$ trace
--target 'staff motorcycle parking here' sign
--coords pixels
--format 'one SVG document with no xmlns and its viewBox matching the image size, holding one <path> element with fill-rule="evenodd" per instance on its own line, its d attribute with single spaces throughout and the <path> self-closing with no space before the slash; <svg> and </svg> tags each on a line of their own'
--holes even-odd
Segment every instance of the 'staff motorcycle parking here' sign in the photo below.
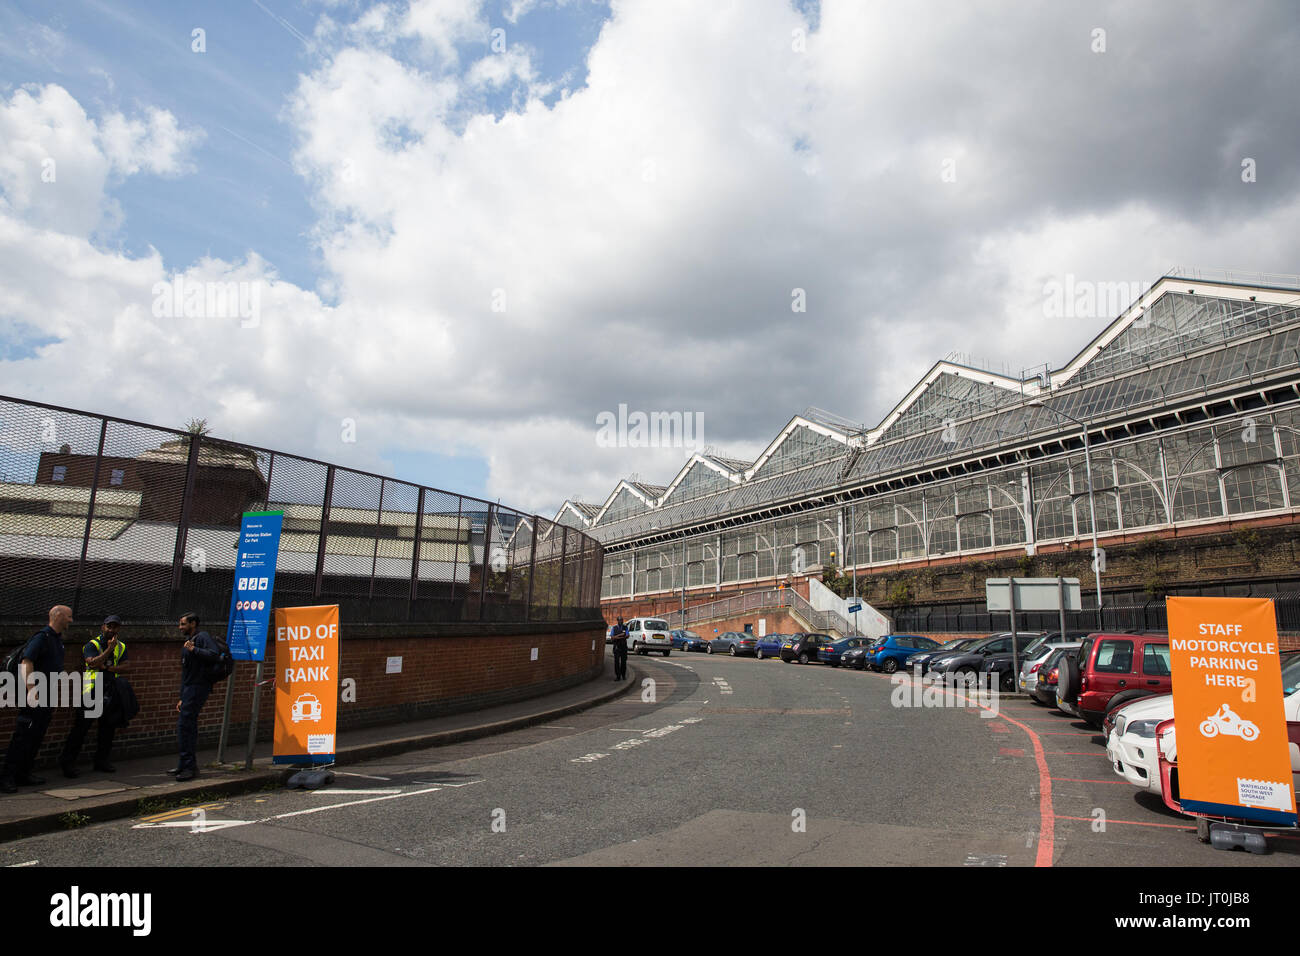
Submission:
<svg viewBox="0 0 1300 956">
<path fill-rule="evenodd" d="M 1274 606 L 1270 599 L 1170 597 L 1167 601 L 1178 764 L 1180 804 L 1185 811 L 1290 826 L 1297 822 L 1293 788 Z"/>
</svg>

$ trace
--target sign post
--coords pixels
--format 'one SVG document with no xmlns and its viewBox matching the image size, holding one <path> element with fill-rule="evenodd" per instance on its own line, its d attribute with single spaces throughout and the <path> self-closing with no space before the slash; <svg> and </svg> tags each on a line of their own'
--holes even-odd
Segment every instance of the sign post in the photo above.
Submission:
<svg viewBox="0 0 1300 956">
<path fill-rule="evenodd" d="M 249 746 L 246 758 L 246 767 L 251 767 L 252 752 L 258 720 L 259 691 L 273 597 L 274 582 L 283 517 L 283 511 L 247 512 L 242 516 L 226 639 L 233 661 L 257 661 Z M 235 680 L 232 675 L 228 681 L 218 748 L 218 762 L 224 762 Z"/>
<path fill-rule="evenodd" d="M 276 665 L 277 669 L 273 763 L 331 764 L 335 761 L 338 690 L 339 630 L 339 605 L 306 607 L 277 608 L 275 612 Z"/>
<path fill-rule="evenodd" d="M 1078 578 L 1052 578 L 986 579 L 986 607 L 989 612 L 1006 611 L 1010 612 L 1012 641 L 1013 687 L 1019 684 L 1019 653 L 1016 644 L 1017 633 L 1016 614 L 1022 611 L 1058 611 L 1062 638 L 1065 636 L 1065 612 L 1081 610 L 1080 584 Z"/>
<path fill-rule="evenodd" d="M 1242 819 L 1264 824 L 1294 827 L 1297 823 L 1274 606 L 1272 600 L 1260 598 L 1171 597 L 1167 599 L 1175 726 L 1177 736 L 1180 804 L 1186 812 Z"/>
</svg>

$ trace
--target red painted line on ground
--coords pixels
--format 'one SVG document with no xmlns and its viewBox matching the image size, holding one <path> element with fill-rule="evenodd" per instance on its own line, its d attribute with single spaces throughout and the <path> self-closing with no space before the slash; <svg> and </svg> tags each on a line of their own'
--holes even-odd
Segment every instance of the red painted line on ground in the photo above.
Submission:
<svg viewBox="0 0 1300 956">
<path fill-rule="evenodd" d="M 1163 828 L 1173 828 L 1183 830 L 1187 830 L 1194 829 L 1194 824 L 1170 824 L 1141 821 L 1115 820 L 1108 817 L 1105 822 L 1108 824 L 1113 823 Z M 1089 818 L 1061 815 L 1057 818 L 1062 819 L 1089 822 L 1094 822 L 1095 818 L 1087 817 Z"/>
<path fill-rule="evenodd" d="M 1001 756 L 1024 757 L 1024 750 L 1019 748 L 999 747 L 999 755 Z"/>
<path fill-rule="evenodd" d="M 1065 782 L 1081 782 L 1105 784 L 1109 784 L 1128 785 L 1128 781 L 1124 780 L 1103 780 L 1076 778 L 1052 778 Z"/>
<path fill-rule="evenodd" d="M 986 724 L 989 730 L 994 733 L 1009 733 L 1009 729 L 1003 722 L 996 720 L 991 720 Z"/>
<path fill-rule="evenodd" d="M 1011 717 L 1004 718 L 1024 731 L 1031 737 L 1039 778 L 1040 816 L 1040 827 L 1038 845 L 1035 863 L 1035 867 L 1049 867 L 1053 865 L 1055 815 L 1051 795 L 1051 780 L 1041 740 L 1036 732 L 1027 725 Z M 972 702 L 977 706 L 997 716 L 998 711 L 979 702 L 978 695 Z M 961 693 L 963 699 L 971 702 L 971 698 Z"/>
</svg>

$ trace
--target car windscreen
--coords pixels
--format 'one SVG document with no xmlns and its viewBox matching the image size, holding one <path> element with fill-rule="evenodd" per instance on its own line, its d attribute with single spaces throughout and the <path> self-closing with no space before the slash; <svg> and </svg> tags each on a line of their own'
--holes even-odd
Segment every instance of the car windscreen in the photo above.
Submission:
<svg viewBox="0 0 1300 956">
<path fill-rule="evenodd" d="M 1284 657 L 1281 675 L 1284 696 L 1288 696 L 1300 688 L 1300 653 Z"/>
<path fill-rule="evenodd" d="M 659 620 L 646 620 L 644 623 L 644 630 L 660 630 L 667 631 L 668 627 L 665 621 Z"/>
</svg>

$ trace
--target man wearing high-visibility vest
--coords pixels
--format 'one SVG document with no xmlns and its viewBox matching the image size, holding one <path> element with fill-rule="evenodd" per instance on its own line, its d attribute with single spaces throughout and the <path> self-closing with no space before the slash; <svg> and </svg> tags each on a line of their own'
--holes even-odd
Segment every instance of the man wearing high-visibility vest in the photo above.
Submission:
<svg viewBox="0 0 1300 956">
<path fill-rule="evenodd" d="M 110 615 L 104 620 L 100 635 L 85 644 L 82 651 L 84 660 L 82 699 L 86 705 L 97 692 L 105 701 L 112 692 L 115 675 L 125 670 L 126 645 L 117 638 L 122 620 L 116 615 Z M 61 755 L 60 762 L 65 777 L 74 778 L 80 775 L 75 765 L 92 720 L 84 710 L 78 710 Z M 95 770 L 111 773 L 116 769 L 109 760 L 116 727 L 111 718 L 107 719 L 101 708 L 96 749 L 93 765 Z M 104 682 L 102 686 L 95 687 L 100 680 Z"/>
</svg>

